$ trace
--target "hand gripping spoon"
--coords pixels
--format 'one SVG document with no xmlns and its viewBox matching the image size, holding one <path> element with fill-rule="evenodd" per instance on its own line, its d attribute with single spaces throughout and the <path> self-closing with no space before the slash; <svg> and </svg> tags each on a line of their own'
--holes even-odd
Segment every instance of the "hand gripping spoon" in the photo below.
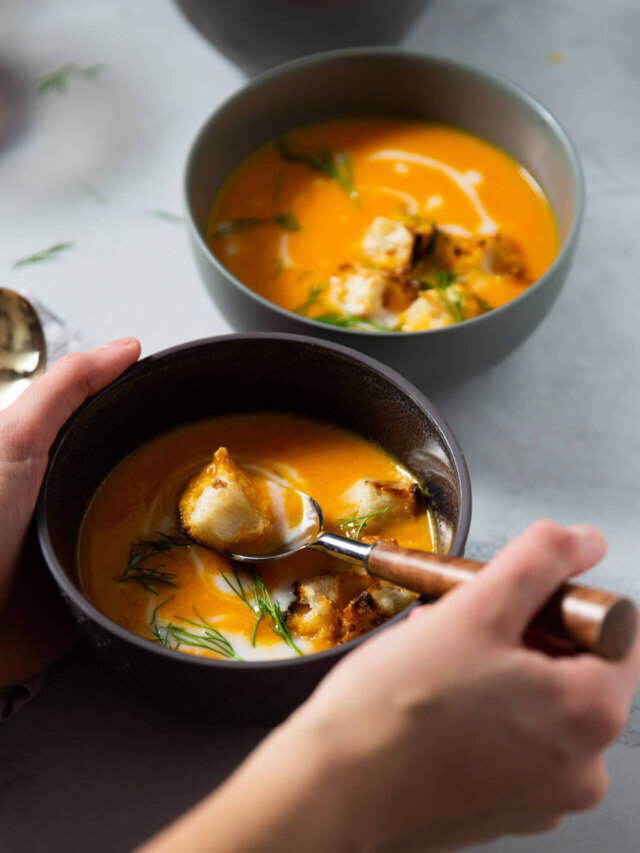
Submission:
<svg viewBox="0 0 640 853">
<path fill-rule="evenodd" d="M 233 559 L 249 563 L 258 563 L 283 558 L 306 548 L 322 551 L 363 567 L 371 575 L 405 587 L 433 599 L 437 599 L 460 584 L 472 581 L 485 564 L 478 561 L 409 549 L 382 542 L 369 544 L 323 530 L 324 518 L 321 508 L 312 497 L 295 489 L 303 504 L 302 521 L 293 529 L 285 523 L 280 528 L 277 547 L 266 553 L 228 553 Z M 526 638 L 536 644 L 567 652 L 586 651 L 607 659 L 618 660 L 625 656 L 633 645 L 637 628 L 637 610 L 632 601 L 602 590 L 566 583 L 559 588 L 537 614 L 528 628 Z"/>
</svg>

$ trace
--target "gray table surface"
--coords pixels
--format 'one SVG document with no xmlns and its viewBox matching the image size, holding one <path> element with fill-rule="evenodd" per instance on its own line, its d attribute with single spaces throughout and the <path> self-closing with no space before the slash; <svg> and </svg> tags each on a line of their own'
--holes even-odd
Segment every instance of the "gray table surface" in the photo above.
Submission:
<svg viewBox="0 0 640 853">
<path fill-rule="evenodd" d="M 578 255 L 563 295 L 539 331 L 507 361 L 474 381 L 434 396 L 465 449 L 474 485 L 474 513 L 468 553 L 484 558 L 537 517 L 597 523 L 609 537 L 611 552 L 592 580 L 640 598 L 635 543 L 640 472 L 637 377 L 640 360 L 640 294 L 636 265 L 640 268 L 640 201 L 639 4 L 633 0 L 431 0 L 404 44 L 468 61 L 506 75 L 538 96 L 563 122 L 580 150 L 588 183 L 587 215 Z M 147 0 L 4 0 L 0 8 L 0 64 L 13 69 L 31 94 L 22 132 L 0 150 L 0 284 L 33 293 L 90 343 L 136 333 L 146 353 L 186 340 L 229 330 L 200 285 L 182 225 L 153 216 L 152 210 L 181 214 L 181 176 L 188 144 L 209 112 L 244 81 L 243 73 L 201 39 L 170 3 Z M 138 698 L 80 649 L 52 669 L 40 696 L 0 730 L 0 848 L 4 853 L 125 852 L 222 781 L 265 732 L 214 727 L 177 719 Z M 611 795 L 594 813 L 568 819 L 558 831 L 544 838 L 510 839 L 481 848 L 496 853 L 636 852 L 640 846 L 640 706 L 620 741 L 610 751 Z M 35 95 L 37 78 L 68 62 L 103 65 L 95 79 L 73 78 L 66 93 Z M 13 268 L 15 260 L 60 241 L 74 245 L 49 262 Z"/>
</svg>

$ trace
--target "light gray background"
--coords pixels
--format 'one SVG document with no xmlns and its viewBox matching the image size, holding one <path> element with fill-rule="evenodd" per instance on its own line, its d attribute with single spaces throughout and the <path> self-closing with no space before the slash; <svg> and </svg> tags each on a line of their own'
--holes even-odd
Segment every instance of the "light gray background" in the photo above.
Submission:
<svg viewBox="0 0 640 853">
<path fill-rule="evenodd" d="M 610 540 L 610 554 L 592 580 L 640 599 L 637 571 L 637 483 L 640 478 L 637 377 L 640 360 L 640 250 L 639 73 L 640 4 L 632 0 L 432 0 L 405 44 L 475 63 L 508 76 L 540 98 L 564 123 L 582 155 L 588 186 L 587 216 L 576 261 L 558 305 L 533 338 L 499 367 L 472 382 L 435 396 L 466 452 L 474 487 L 474 515 L 468 553 L 484 558 L 538 516 L 600 524 Z M 243 74 L 207 45 L 166 0 L 3 0 L 0 9 L 0 60 L 14 67 L 32 94 L 23 134 L 0 152 L 0 285 L 32 292 L 87 340 L 96 343 L 127 334 L 140 336 L 146 354 L 184 340 L 229 331 L 198 281 L 182 225 L 154 218 L 149 209 L 181 213 L 181 176 L 187 149 L 200 124 L 221 101 L 243 83 Z M 53 669 L 39 698 L 0 730 L 0 849 L 5 853 L 117 853 L 128 849 L 215 786 L 261 738 L 264 732 L 218 728 L 177 719 L 137 698 L 81 650 Z M 640 847 L 640 709 L 635 710 L 622 740 L 610 750 L 611 796 L 596 812 L 570 819 L 552 835 L 533 839 L 508 839 L 482 849 L 497 853 L 636 852 Z M 105 64 L 94 81 L 72 80 L 66 94 L 35 96 L 35 79 L 71 60 L 81 66 Z M 13 261 L 59 241 L 73 241 L 73 248 L 50 261 L 14 270 Z"/>
</svg>

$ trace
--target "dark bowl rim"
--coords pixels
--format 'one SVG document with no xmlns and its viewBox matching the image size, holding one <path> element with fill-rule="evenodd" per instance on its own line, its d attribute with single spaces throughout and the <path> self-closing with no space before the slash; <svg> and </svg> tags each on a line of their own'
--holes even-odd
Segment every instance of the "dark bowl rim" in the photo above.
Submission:
<svg viewBox="0 0 640 853">
<path fill-rule="evenodd" d="M 384 624 L 363 636 L 328 650 L 298 657 L 259 661 L 231 661 L 194 656 L 159 646 L 129 631 L 112 620 L 95 607 L 72 582 L 58 561 L 49 533 L 46 514 L 46 505 L 49 476 L 56 463 L 56 458 L 68 435 L 81 415 L 118 386 L 128 382 L 139 373 L 153 368 L 154 364 L 170 357 L 196 349 L 219 345 L 229 341 L 245 341 L 276 340 L 324 349 L 363 364 L 381 374 L 428 415 L 435 424 L 450 453 L 460 490 L 460 506 L 458 522 L 449 553 L 463 553 L 471 521 L 472 501 L 471 482 L 464 454 L 451 429 L 435 405 L 407 380 L 395 371 L 376 360 L 342 345 L 306 336 L 281 333 L 235 333 L 189 341 L 151 354 L 133 365 L 107 387 L 90 398 L 69 418 L 58 435 L 51 449 L 49 461 L 39 496 L 35 514 L 39 543 L 50 573 L 65 596 L 80 610 L 104 630 L 141 649 L 189 665 L 204 667 L 229 667 L 247 670 L 262 670 L 275 666 L 304 666 L 310 662 L 338 658 L 374 634 L 406 616 L 410 609 L 419 604 L 419 600 Z"/>
<path fill-rule="evenodd" d="M 310 327 L 310 333 L 321 334 L 321 331 L 349 336 L 390 339 L 451 334 L 452 330 L 472 324 L 491 322 L 493 317 L 507 311 L 515 304 L 522 304 L 551 279 L 573 252 L 584 216 L 585 198 L 585 183 L 583 171 L 577 151 L 567 132 L 554 114 L 526 89 L 506 78 L 483 67 L 451 59 L 435 53 L 405 50 L 397 47 L 360 47 L 320 52 L 283 63 L 252 78 L 217 106 L 202 125 L 189 149 L 183 178 L 184 206 L 187 229 L 207 259 L 222 276 L 246 295 L 267 309 L 274 311 L 290 321 L 294 320 Z M 520 295 L 487 313 L 451 326 L 428 330 L 401 332 L 355 329 L 327 325 L 283 308 L 262 296 L 243 283 L 226 268 L 209 247 L 196 224 L 190 200 L 191 177 L 196 164 L 205 152 L 204 141 L 211 128 L 224 112 L 234 107 L 247 93 L 293 73 L 298 69 L 352 57 L 393 58 L 404 59 L 422 64 L 429 63 L 480 78 L 483 82 L 494 85 L 524 102 L 532 112 L 538 115 L 560 143 L 569 162 L 571 178 L 575 195 L 575 208 L 571 227 L 563 245 L 547 270 Z"/>
</svg>

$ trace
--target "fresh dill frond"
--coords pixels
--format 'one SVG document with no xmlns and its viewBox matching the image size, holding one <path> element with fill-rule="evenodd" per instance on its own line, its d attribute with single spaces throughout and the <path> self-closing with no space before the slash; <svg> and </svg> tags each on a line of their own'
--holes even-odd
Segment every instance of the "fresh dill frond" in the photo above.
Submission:
<svg viewBox="0 0 640 853">
<path fill-rule="evenodd" d="M 286 267 L 284 261 L 280 258 L 273 258 L 270 262 L 273 266 L 273 271 L 271 277 L 273 279 L 277 279 L 284 271 Z"/>
<path fill-rule="evenodd" d="M 218 225 L 214 230 L 213 237 L 218 238 L 230 236 L 238 232 L 250 228 L 275 223 L 285 231 L 294 232 L 301 230 L 301 225 L 297 217 L 290 213 L 279 213 L 269 217 L 243 217 L 223 222 Z"/>
<path fill-rule="evenodd" d="M 275 214 L 273 217 L 273 221 L 286 231 L 291 232 L 297 232 L 301 230 L 301 226 L 297 217 L 289 213 L 284 213 L 282 214 Z"/>
<path fill-rule="evenodd" d="M 278 636 L 293 650 L 299 655 L 304 654 L 296 645 L 285 621 L 279 602 L 273 601 L 261 575 L 256 571 L 249 571 L 250 581 L 247 589 L 236 569 L 232 567 L 235 583 L 221 570 L 218 571 L 223 579 L 231 589 L 253 612 L 255 620 L 252 636 L 252 644 L 255 648 L 258 626 L 265 617 L 269 617 L 271 621 L 270 629 Z"/>
<path fill-rule="evenodd" d="M 178 650 L 181 645 L 200 648 L 215 652 L 225 658 L 241 661 L 243 660 L 235 651 L 229 640 L 217 629 L 212 626 L 205 620 L 194 606 L 193 609 L 198 621 L 175 616 L 173 618 L 190 626 L 197 628 L 199 632 L 177 625 L 171 620 L 163 625 L 159 624 L 157 616 L 158 610 L 175 597 L 171 596 L 156 607 L 153 612 L 149 628 L 154 642 L 160 643 L 163 647 Z"/>
<path fill-rule="evenodd" d="M 454 291 L 444 289 L 440 291 L 440 297 L 455 322 L 463 322 L 466 318 L 462 306 L 460 294 Z"/>
<path fill-rule="evenodd" d="M 319 151 L 307 151 L 300 149 L 293 149 L 285 138 L 280 138 L 276 144 L 278 152 L 283 159 L 289 162 L 303 163 L 316 171 L 337 182 L 356 204 L 360 205 L 360 198 L 354 184 L 354 180 L 352 160 L 348 153 L 343 151 L 335 152 L 326 149 Z"/>
<path fill-rule="evenodd" d="M 395 330 L 376 321 L 349 314 L 330 313 L 325 315 L 314 316 L 312 319 L 319 322 L 340 327 L 390 332 Z"/>
<path fill-rule="evenodd" d="M 157 612 L 166 604 L 176 596 L 170 596 L 154 608 L 149 626 L 154 642 L 160 643 L 163 647 L 168 648 L 177 649 L 178 645 L 171 645 L 171 622 L 163 626 L 159 625 L 157 619 Z"/>
<path fill-rule="evenodd" d="M 455 272 L 451 270 L 440 269 L 418 279 L 422 289 L 433 289 L 442 290 L 448 288 L 457 281 L 457 276 Z"/>
<path fill-rule="evenodd" d="M 370 519 L 374 517 L 382 515 L 387 512 L 388 507 L 385 507 L 384 509 L 360 516 L 340 517 L 337 519 L 339 528 L 352 538 L 359 539 L 363 531 L 367 526 Z"/>
<path fill-rule="evenodd" d="M 107 197 L 99 190 L 93 185 L 86 181 L 80 181 L 79 186 L 85 194 L 102 204 L 108 203 Z"/>
<path fill-rule="evenodd" d="M 52 259 L 62 252 L 71 248 L 74 244 L 71 242 L 59 242 L 47 248 L 20 259 L 14 262 L 13 267 L 15 268 Z"/>
<path fill-rule="evenodd" d="M 179 588 L 175 582 L 176 574 L 165 570 L 164 563 L 152 567 L 144 564 L 159 554 L 176 548 L 187 547 L 194 543 L 186 537 L 172 536 L 158 531 L 158 538 L 154 540 L 139 540 L 131 544 L 127 564 L 124 570 L 117 579 L 117 583 L 137 582 L 148 592 L 157 595 L 159 586 L 164 585 Z"/>
<path fill-rule="evenodd" d="M 74 63 L 66 63 L 66 64 L 44 76 L 39 78 L 37 91 L 41 94 L 49 92 L 55 92 L 59 94 L 65 93 L 70 79 L 74 77 L 88 79 L 94 79 L 99 75 L 103 68 L 103 64 L 95 64 L 82 68 Z"/>
<path fill-rule="evenodd" d="M 182 224 L 184 221 L 184 217 L 171 212 L 158 209 L 153 209 L 147 211 L 149 215 L 173 224 Z"/>
<path fill-rule="evenodd" d="M 307 297 L 304 303 L 294 309 L 294 313 L 302 315 L 306 315 L 311 307 L 319 302 L 319 298 L 326 289 L 326 283 L 311 286 Z"/>
<path fill-rule="evenodd" d="M 194 606 L 193 609 L 198 621 L 187 619 L 183 617 L 173 617 L 185 624 L 196 628 L 200 631 L 204 630 L 204 633 L 197 633 L 186 628 L 170 623 L 170 632 L 179 645 L 183 645 L 201 648 L 216 652 L 225 658 L 239 661 L 243 660 L 235 651 L 229 640 L 217 629 L 212 626 L 205 620 Z"/>
</svg>

